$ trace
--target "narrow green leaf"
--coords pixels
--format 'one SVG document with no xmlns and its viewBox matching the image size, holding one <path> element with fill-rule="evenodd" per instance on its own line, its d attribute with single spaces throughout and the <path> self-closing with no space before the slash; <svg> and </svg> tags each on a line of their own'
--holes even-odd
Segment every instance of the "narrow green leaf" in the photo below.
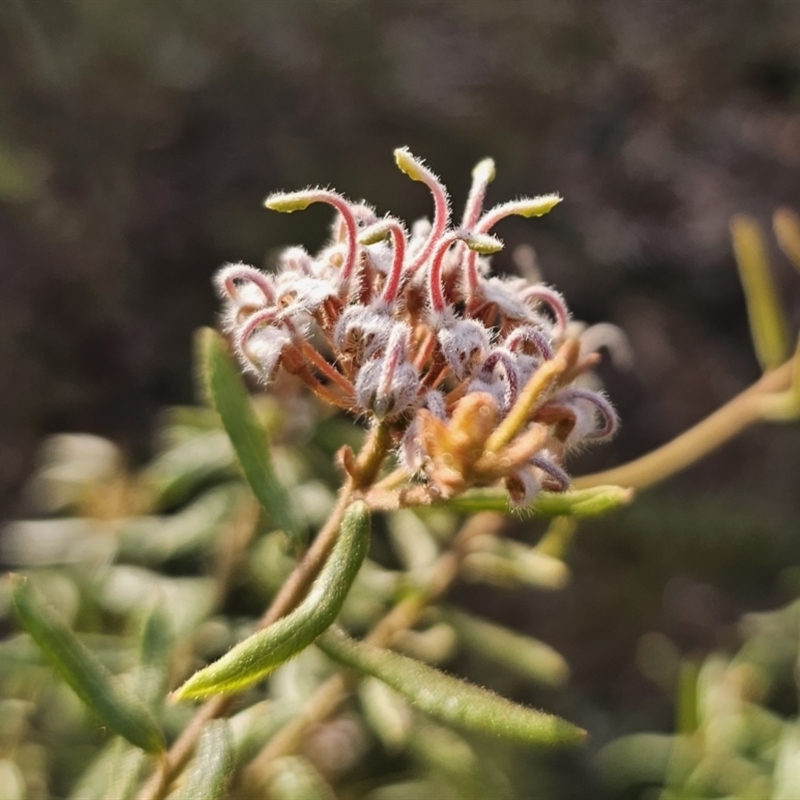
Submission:
<svg viewBox="0 0 800 800">
<path fill-rule="evenodd" d="M 230 357 L 224 339 L 214 330 L 206 328 L 197 333 L 197 344 L 208 394 L 221 418 L 224 427 L 232 443 L 243 472 L 257 499 L 269 513 L 276 526 L 282 529 L 296 547 L 303 544 L 304 531 L 293 513 L 288 492 L 278 479 L 273 466 L 264 430 L 258 422 L 238 369 Z"/>
<path fill-rule="evenodd" d="M 358 692 L 365 718 L 389 752 L 396 753 L 403 749 L 412 728 L 413 716 L 410 707 L 402 696 L 383 682 L 374 678 L 368 678 L 360 682 Z"/>
<path fill-rule="evenodd" d="M 678 680 L 676 707 L 676 717 L 675 726 L 678 734 L 690 735 L 698 729 L 700 722 L 698 704 L 698 687 L 699 669 L 698 664 L 690 660 L 686 660 L 681 665 Z"/>
<path fill-rule="evenodd" d="M 440 609 L 444 618 L 455 630 L 461 642 L 471 650 L 525 677 L 541 683 L 556 687 L 565 685 L 569 675 L 569 668 L 563 657 L 550 646 L 536 639 L 517 633 L 452 608 Z"/>
<path fill-rule="evenodd" d="M 271 771 L 271 779 L 269 783 L 269 797 L 273 800 L 336 800 L 335 794 L 319 772 L 307 759 L 296 756 L 288 756 L 280 759 L 275 763 Z"/>
<path fill-rule="evenodd" d="M 251 761 L 261 750 L 268 741 L 292 719 L 297 715 L 297 709 L 294 703 L 286 701 L 265 700 L 252 705 L 230 718 L 229 724 L 237 767 L 242 767 Z"/>
<path fill-rule="evenodd" d="M 161 452 L 140 474 L 140 479 L 144 487 L 154 495 L 155 505 L 160 508 L 176 506 L 202 487 L 224 479 L 237 477 L 234 453 L 228 436 L 223 430 L 210 430 L 201 432 L 192 431 L 186 439 L 173 443 Z"/>
<path fill-rule="evenodd" d="M 614 789 L 617 796 L 641 796 L 640 789 L 644 786 L 654 786 L 663 785 L 676 753 L 677 736 L 649 733 L 638 733 L 617 738 L 603 748 L 595 757 L 595 763 L 607 784 Z M 669 797 L 677 796 L 665 792 L 662 796 Z M 677 797 L 686 797 L 678 793 Z"/>
<path fill-rule="evenodd" d="M 730 226 L 735 256 L 746 298 L 752 338 L 757 357 L 764 370 L 774 369 L 786 360 L 790 351 L 789 329 L 770 269 L 762 235 L 758 225 L 753 219 L 743 215 L 737 215 L 731 221 Z"/>
<path fill-rule="evenodd" d="M 159 752 L 164 750 L 164 737 L 156 722 L 144 706 L 134 699 L 117 690 L 112 684 L 110 675 L 47 604 L 26 578 L 19 575 L 11 575 L 12 595 L 15 612 L 21 624 L 41 648 L 48 659 L 83 701 L 100 717 L 104 724 L 137 746 L 149 752 Z"/>
<path fill-rule="evenodd" d="M 145 753 L 120 737 L 114 737 L 103 749 L 81 777 L 67 800 L 130 800 L 134 796 L 143 767 L 147 759 Z"/>
<path fill-rule="evenodd" d="M 478 537 L 472 541 L 469 553 L 463 563 L 462 573 L 467 580 L 481 581 L 505 588 L 516 588 L 526 585 L 543 590 L 562 590 L 570 580 L 570 572 L 568 566 L 560 559 L 545 555 L 536 549 L 508 539 L 495 537 Z"/>
<path fill-rule="evenodd" d="M 794 212 L 787 208 L 779 208 L 773 216 L 773 228 L 780 247 L 796 268 L 800 272 L 800 217 Z"/>
<path fill-rule="evenodd" d="M 368 548 L 370 521 L 368 507 L 359 501 L 350 506 L 342 523 L 338 539 L 326 563 L 303 602 L 291 613 L 264 629 L 257 632 L 233 648 L 222 658 L 196 673 L 173 694 L 176 700 L 204 697 L 224 692 L 239 691 L 259 681 L 277 667 L 307 647 L 332 624 L 340 610 L 365 557 Z"/>
<path fill-rule="evenodd" d="M 553 715 L 518 705 L 487 690 L 445 674 L 429 666 L 394 652 L 352 640 L 339 629 L 331 629 L 317 640 L 317 645 L 331 658 L 347 666 L 383 681 L 410 700 L 417 708 L 442 722 L 464 730 L 492 735 L 527 744 L 556 745 L 576 744 L 584 741 L 585 731 Z"/>
<path fill-rule="evenodd" d="M 393 639 L 393 647 L 411 658 L 431 664 L 436 664 L 444 662 L 451 658 L 456 651 L 458 642 L 456 634 L 452 627 L 444 622 L 439 622 L 423 630 L 400 630 Z"/>
<path fill-rule="evenodd" d="M 2 786 L 4 800 L 24 800 L 26 792 L 25 781 L 23 774 L 17 765 L 12 759 L 4 758 L 0 758 L 0 786 Z"/>
<path fill-rule="evenodd" d="M 225 789 L 234 769 L 234 754 L 231 735 L 227 722 L 223 720 L 216 720 L 206 724 L 200 737 L 197 752 L 189 766 L 186 781 L 177 794 L 174 800 L 216 800 L 224 796 Z"/>
<path fill-rule="evenodd" d="M 415 764 L 415 774 L 431 776 L 439 784 L 438 788 L 424 797 L 453 797 L 466 799 L 481 798 L 508 798 L 508 779 L 494 759 L 479 756 L 478 743 L 471 743 L 451 728 L 418 718 L 409 741 L 407 751 Z"/>
<path fill-rule="evenodd" d="M 549 525 L 544 535 L 535 548 L 536 552 L 544 556 L 559 559 L 563 559 L 569 548 L 578 526 L 577 522 L 574 518 L 564 517 L 556 517 Z"/>
<path fill-rule="evenodd" d="M 118 540 L 120 560 L 142 564 L 159 564 L 169 559 L 206 549 L 217 537 L 222 526 L 228 519 L 247 490 L 238 483 L 216 487 L 204 493 L 176 513 L 157 516 L 139 516 L 121 521 Z"/>
<path fill-rule="evenodd" d="M 800 728 L 796 722 L 792 724 L 785 724 L 778 740 L 772 799 L 777 800 L 791 800 L 800 796 Z"/>
<path fill-rule="evenodd" d="M 167 687 L 172 651 L 175 641 L 174 633 L 169 617 L 161 604 L 156 603 L 144 621 L 141 643 L 141 662 L 137 679 L 137 694 L 149 708 L 155 708 L 161 704 Z"/>
<path fill-rule="evenodd" d="M 630 503 L 633 496 L 631 489 L 615 486 L 599 486 L 586 489 L 569 491 L 561 493 L 541 492 L 530 506 L 521 509 L 510 504 L 507 493 L 496 490 L 474 490 L 437 504 L 460 513 L 472 514 L 481 511 L 493 511 L 506 514 L 524 514 L 529 513 L 535 516 L 558 516 L 589 517 L 607 513 Z"/>
</svg>

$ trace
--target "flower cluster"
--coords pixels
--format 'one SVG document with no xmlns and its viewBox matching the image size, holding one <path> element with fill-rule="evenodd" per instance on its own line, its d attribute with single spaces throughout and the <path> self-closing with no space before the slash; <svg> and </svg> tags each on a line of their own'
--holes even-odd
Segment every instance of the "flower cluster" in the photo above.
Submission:
<svg viewBox="0 0 800 800">
<path fill-rule="evenodd" d="M 268 384 L 281 368 L 297 376 L 325 401 L 388 428 L 402 465 L 446 497 L 474 485 L 489 485 L 503 480 L 514 502 L 528 502 L 542 486 L 563 491 L 570 483 L 562 464 L 566 451 L 582 442 L 609 438 L 617 426 L 616 414 L 601 392 L 582 386 L 580 378 L 597 362 L 589 343 L 603 344 L 603 336 L 588 331 L 580 341 L 572 337 L 568 310 L 562 296 L 552 288 L 520 279 L 489 276 L 489 256 L 503 246 L 490 232 L 501 219 L 513 215 L 536 218 L 550 211 L 561 200 L 556 194 L 520 199 L 483 211 L 485 193 L 495 174 L 490 158 L 475 166 L 472 185 L 461 224 L 453 224 L 447 192 L 437 177 L 405 148 L 395 151 L 396 163 L 407 176 L 426 185 L 434 199 L 433 221 L 419 220 L 408 231 L 402 222 L 390 216 L 379 218 L 369 205 L 350 202 L 334 191 L 316 189 L 272 195 L 264 202 L 269 209 L 290 213 L 323 202 L 337 210 L 330 243 L 314 257 L 298 246 L 283 251 L 275 275 L 241 264 L 225 266 L 217 276 L 217 287 L 225 303 L 224 322 L 243 366 Z"/>
</svg>

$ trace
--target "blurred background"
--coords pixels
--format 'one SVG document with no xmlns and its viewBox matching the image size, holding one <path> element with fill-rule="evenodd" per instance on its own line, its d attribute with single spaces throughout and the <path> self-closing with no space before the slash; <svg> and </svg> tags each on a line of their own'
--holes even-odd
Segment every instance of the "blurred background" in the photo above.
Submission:
<svg viewBox="0 0 800 800">
<path fill-rule="evenodd" d="M 557 190 L 566 200 L 542 221 L 507 220 L 497 229 L 508 245 L 496 262 L 499 270 L 513 270 L 511 254 L 518 245 L 532 244 L 544 279 L 564 292 L 577 319 L 614 322 L 629 335 L 637 359 L 630 373 L 603 367 L 602 376 L 624 422 L 618 440 L 573 464 L 575 474 L 620 463 L 668 441 L 759 377 L 727 226 L 732 214 L 744 211 L 768 228 L 776 207 L 800 208 L 800 3 L 775 0 L 586 0 L 383 2 L 365 0 L 311 1 L 5 0 L 0 6 L 0 513 L 8 519 L 27 513 L 20 488 L 33 469 L 36 446 L 52 431 L 92 431 L 120 442 L 134 465 L 147 458 L 157 413 L 164 405 L 192 402 L 191 337 L 197 326 L 214 323 L 217 306 L 209 278 L 227 260 L 267 265 L 277 248 L 298 242 L 313 250 L 324 240 L 330 215 L 323 207 L 290 217 L 265 212 L 261 202 L 269 191 L 325 184 L 409 220 L 430 212 L 430 197 L 395 168 L 391 150 L 405 144 L 443 177 L 460 209 L 475 161 L 491 154 L 499 169 L 488 202 Z M 629 731 L 673 729 L 673 698 L 648 675 L 643 636 L 666 636 L 679 656 L 737 647 L 737 622 L 744 611 L 771 609 L 800 595 L 800 427 L 760 426 L 668 484 L 644 494 L 629 511 L 580 530 L 571 557 L 573 585 L 559 593 L 468 591 L 461 599 L 473 609 L 548 640 L 568 658 L 574 677 L 559 712 L 576 712 L 599 743 Z M 800 279 L 769 236 L 771 263 L 795 332 L 800 324 Z"/>
</svg>

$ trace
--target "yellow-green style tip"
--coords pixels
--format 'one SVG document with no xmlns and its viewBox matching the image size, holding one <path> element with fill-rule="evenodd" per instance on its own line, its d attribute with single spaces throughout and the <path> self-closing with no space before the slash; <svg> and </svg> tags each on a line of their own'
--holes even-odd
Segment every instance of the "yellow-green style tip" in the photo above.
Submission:
<svg viewBox="0 0 800 800">
<path fill-rule="evenodd" d="M 284 213 L 291 213 L 295 211 L 304 210 L 314 202 L 314 195 L 310 192 L 293 192 L 291 193 L 276 193 L 267 197 L 264 202 L 265 207 L 271 210 Z"/>
<path fill-rule="evenodd" d="M 484 184 L 490 184 L 495 178 L 496 174 L 495 161 L 491 158 L 486 158 L 477 163 L 472 172 L 472 177 L 474 181 Z"/>
<path fill-rule="evenodd" d="M 390 224 L 386 222 L 381 221 L 364 229 L 358 237 L 359 244 L 364 245 L 370 245 L 375 244 L 387 238 L 390 231 Z"/>
<path fill-rule="evenodd" d="M 498 252 L 504 248 L 503 242 L 499 239 L 490 235 L 484 234 L 470 234 L 464 237 L 464 241 L 471 250 L 483 255 L 489 255 Z"/>
<path fill-rule="evenodd" d="M 414 157 L 406 147 L 402 148 L 397 148 L 394 152 L 395 161 L 400 170 L 413 180 L 423 182 L 427 179 L 427 171 L 419 160 Z"/>
<path fill-rule="evenodd" d="M 556 194 L 548 194 L 526 199 L 518 201 L 518 207 L 517 214 L 524 217 L 539 217 L 549 212 L 557 205 L 562 202 L 562 198 Z"/>
</svg>

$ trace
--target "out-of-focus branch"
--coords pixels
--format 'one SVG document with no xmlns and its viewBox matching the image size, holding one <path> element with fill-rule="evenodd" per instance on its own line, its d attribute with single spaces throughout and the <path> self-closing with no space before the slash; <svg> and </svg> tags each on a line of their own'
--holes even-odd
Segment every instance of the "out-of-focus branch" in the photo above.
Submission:
<svg viewBox="0 0 800 800">
<path fill-rule="evenodd" d="M 576 478 L 573 483 L 574 488 L 581 489 L 610 484 L 626 487 L 643 488 L 659 482 L 683 470 L 737 435 L 751 425 L 763 420 L 764 398 L 787 390 L 791 387 L 794 363 L 794 359 L 763 375 L 761 379 L 695 426 L 656 450 L 626 464 L 604 471 Z"/>
</svg>

